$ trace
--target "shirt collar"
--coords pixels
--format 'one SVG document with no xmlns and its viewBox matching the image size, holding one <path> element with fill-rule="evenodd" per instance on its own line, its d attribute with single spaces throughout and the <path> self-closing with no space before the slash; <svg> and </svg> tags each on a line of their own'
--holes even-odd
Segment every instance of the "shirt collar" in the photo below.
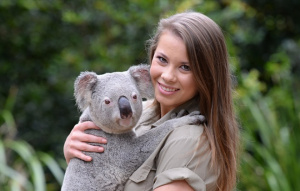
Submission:
<svg viewBox="0 0 300 191">
<path fill-rule="evenodd" d="M 160 125 L 166 121 L 170 119 L 173 114 L 177 115 L 178 112 L 184 109 L 187 110 L 188 113 L 190 113 L 194 111 L 199 111 L 199 106 L 198 106 L 199 101 L 198 97 L 194 97 L 196 98 L 193 98 L 181 105 L 177 107 L 170 111 L 157 121 L 151 125 L 151 128 L 156 127 Z"/>
</svg>

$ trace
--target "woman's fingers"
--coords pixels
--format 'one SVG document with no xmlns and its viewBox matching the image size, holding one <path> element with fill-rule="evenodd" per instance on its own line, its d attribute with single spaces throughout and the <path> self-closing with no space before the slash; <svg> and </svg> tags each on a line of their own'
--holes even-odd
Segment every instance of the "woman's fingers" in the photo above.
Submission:
<svg viewBox="0 0 300 191">
<path fill-rule="evenodd" d="M 106 144 L 107 142 L 105 138 L 100 137 L 93 135 L 87 134 L 81 131 L 72 131 L 70 135 L 68 137 L 66 143 L 67 141 L 67 149 L 74 150 L 84 151 L 91 152 L 103 152 L 104 150 L 104 148 L 100 146 L 98 146 L 87 144 L 89 143 L 93 143 Z"/>
<path fill-rule="evenodd" d="M 82 131 L 72 131 L 70 134 L 70 141 L 77 141 L 93 143 L 106 144 L 107 142 L 107 140 L 103 137 L 99 137 L 94 135 L 88 134 Z"/>
<path fill-rule="evenodd" d="M 89 122 L 89 121 L 87 122 L 80 123 L 76 125 L 75 125 L 73 129 L 70 134 L 70 137 L 72 140 L 86 142 L 93 143 L 106 144 L 107 142 L 107 141 L 104 137 L 100 137 L 93 135 L 88 134 L 84 132 L 85 130 L 90 129 L 99 129 L 93 122 Z"/>
<path fill-rule="evenodd" d="M 76 157 L 86 161 L 90 161 L 93 159 L 89 156 L 85 155 L 82 151 L 91 152 L 103 152 L 104 150 L 104 148 L 102 147 L 90 145 L 86 143 L 80 143 L 82 144 L 77 144 L 79 145 L 75 148 L 71 148 L 71 151 L 69 152 L 73 152 L 74 157 Z M 78 148 L 80 149 L 77 149 Z"/>
<path fill-rule="evenodd" d="M 71 148 L 71 149 L 83 151 L 90 152 L 103 152 L 104 150 L 104 148 L 100 146 L 94 146 L 86 143 L 78 142 L 76 146 L 77 147 Z"/>
<path fill-rule="evenodd" d="M 83 131 L 89 129 L 100 129 L 100 128 L 96 126 L 93 122 L 89 121 L 84 121 L 86 122 L 79 123 L 75 125 L 73 129 L 79 130 Z"/>
<path fill-rule="evenodd" d="M 85 155 L 83 152 L 76 150 L 74 152 L 74 157 L 72 158 L 76 157 L 74 158 L 78 158 L 84 161 L 88 162 L 92 160 L 92 157 Z M 69 161 L 66 162 L 69 163 Z"/>
<path fill-rule="evenodd" d="M 92 122 L 85 122 L 75 125 L 70 134 L 67 138 L 65 142 L 64 149 L 64 153 L 67 163 L 69 163 L 70 159 L 76 157 L 85 161 L 90 161 L 93 159 L 89 156 L 85 155 L 82 151 L 91 152 L 103 152 L 104 148 L 100 146 L 98 146 L 87 144 L 90 143 L 94 143 L 105 144 L 108 142 L 107 141 L 104 137 L 100 137 L 93 135 L 85 133 L 84 131 L 88 129 L 100 129 Z"/>
<path fill-rule="evenodd" d="M 73 139 L 69 136 L 66 141 L 65 145 L 64 146 L 64 153 L 67 163 L 69 163 L 70 159 L 76 157 L 85 161 L 90 161 L 93 159 L 89 156 L 85 155 L 82 151 L 91 152 L 103 152 L 104 150 L 104 148 L 100 146 L 94 146 L 87 143 L 75 140 L 71 140 Z"/>
</svg>

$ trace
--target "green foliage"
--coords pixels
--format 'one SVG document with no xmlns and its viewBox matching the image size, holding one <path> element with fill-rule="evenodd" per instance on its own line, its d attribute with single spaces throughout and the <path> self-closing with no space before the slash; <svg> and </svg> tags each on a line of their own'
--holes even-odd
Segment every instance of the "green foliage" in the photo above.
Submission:
<svg viewBox="0 0 300 191">
<path fill-rule="evenodd" d="M 15 139 L 16 128 L 14 119 L 12 115 L 10 110 L 13 106 L 14 101 L 15 97 L 15 89 L 13 89 L 10 95 L 7 100 L 4 108 L 0 112 L 1 131 L 0 142 L 0 184 L 1 190 L 5 191 L 12 190 L 29 190 L 27 191 L 36 190 L 44 191 L 49 190 L 59 190 L 58 185 L 62 185 L 63 176 L 64 174 L 62 169 L 53 157 L 48 154 L 44 152 L 39 152 L 34 150 L 31 145 L 24 141 Z M 53 183 L 53 180 L 47 180 L 47 176 L 51 175 L 58 181 Z M 45 167 L 47 167 L 48 171 L 50 170 L 51 173 L 47 172 Z"/>
<path fill-rule="evenodd" d="M 10 154 L 17 154 L 13 157 L 9 156 L 13 161 L 15 163 L 7 163 L 5 160 L 1 161 L 1 168 L 0 170 L 3 176 L 1 179 L 2 188 L 6 188 L 6 190 L 12 190 L 9 188 L 18 188 L 18 190 L 23 190 L 21 189 L 30 190 L 46 190 L 46 180 L 45 173 L 43 169 L 44 164 L 49 168 L 56 179 L 61 185 L 63 177 L 63 172 L 55 160 L 49 155 L 45 153 L 41 152 L 35 152 L 32 147 L 23 141 L 13 140 L 8 140 L 1 143 L 2 149 L 6 148 Z M 2 153 L 4 158 L 6 157 L 5 153 Z"/>
<path fill-rule="evenodd" d="M 289 66 L 289 61 L 283 51 L 273 55 L 266 66 L 269 67 L 269 74 L 275 85 L 264 95 L 260 91 L 260 87 L 264 86 L 258 80 L 258 72 L 254 71 L 244 76 L 238 90 L 239 94 L 239 116 L 242 123 L 242 140 L 245 150 L 242 154 L 241 159 L 240 190 L 268 190 L 272 191 L 279 190 L 300 190 L 300 184 L 297 177 L 300 172 L 300 167 L 298 164 L 300 160 L 299 152 L 300 146 L 298 139 L 300 132 L 299 128 L 300 124 L 300 103 L 298 99 L 300 95 L 299 86 L 300 86 L 299 79 L 291 75 Z M 276 62 L 271 66 L 272 62 L 281 60 L 283 62 L 280 67 Z"/>
<path fill-rule="evenodd" d="M 0 138 L 0 150 L 1 154 L 0 169 L 1 174 L 0 179 L 0 185 L 3 190 L 41 190 L 58 190 L 61 188 L 57 186 L 62 184 L 63 176 L 64 175 L 63 171 L 59 165 L 54 159 L 53 157 L 46 153 L 42 152 L 37 152 L 27 143 L 23 141 L 19 140 L 6 140 L 2 141 Z M 57 182 L 47 182 L 46 178 L 47 179 L 50 174 L 55 178 Z M 47 172 L 45 167 L 47 167 L 51 173 Z M 7 159 L 11 159 L 8 161 Z"/>
</svg>

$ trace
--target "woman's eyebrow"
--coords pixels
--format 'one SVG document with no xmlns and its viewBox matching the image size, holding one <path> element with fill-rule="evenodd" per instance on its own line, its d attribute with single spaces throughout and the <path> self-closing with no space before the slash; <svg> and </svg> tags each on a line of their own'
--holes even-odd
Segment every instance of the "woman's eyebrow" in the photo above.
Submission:
<svg viewBox="0 0 300 191">
<path fill-rule="evenodd" d="M 189 65 L 191 64 L 187 61 L 185 61 L 180 63 L 183 65 Z"/>
<path fill-rule="evenodd" d="M 162 52 L 157 51 L 159 52 L 156 53 L 165 58 L 169 58 Z"/>
<path fill-rule="evenodd" d="M 168 56 L 163 53 L 164 52 L 158 51 L 157 50 L 157 55 L 161 56 L 168 60 Z M 179 63 L 183 64 L 181 65 L 190 65 L 189 61 L 183 61 Z"/>
</svg>

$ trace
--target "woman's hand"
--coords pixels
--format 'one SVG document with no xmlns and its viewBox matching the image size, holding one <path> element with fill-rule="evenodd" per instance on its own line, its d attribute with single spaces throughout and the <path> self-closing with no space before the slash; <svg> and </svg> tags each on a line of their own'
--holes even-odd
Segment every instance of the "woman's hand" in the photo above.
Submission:
<svg viewBox="0 0 300 191">
<path fill-rule="evenodd" d="M 100 129 L 92 122 L 88 121 L 86 122 L 80 123 L 74 126 L 74 127 L 69 135 L 66 140 L 64 146 L 64 155 L 67 163 L 69 163 L 70 159 L 75 157 L 85 161 L 90 161 L 93 159 L 89 156 L 85 155 L 82 151 L 93 152 L 102 152 L 104 151 L 104 147 L 94 146 L 87 143 L 97 143 L 104 144 L 107 142 L 105 138 L 99 137 L 85 133 L 84 131 L 88 129 Z"/>
</svg>

